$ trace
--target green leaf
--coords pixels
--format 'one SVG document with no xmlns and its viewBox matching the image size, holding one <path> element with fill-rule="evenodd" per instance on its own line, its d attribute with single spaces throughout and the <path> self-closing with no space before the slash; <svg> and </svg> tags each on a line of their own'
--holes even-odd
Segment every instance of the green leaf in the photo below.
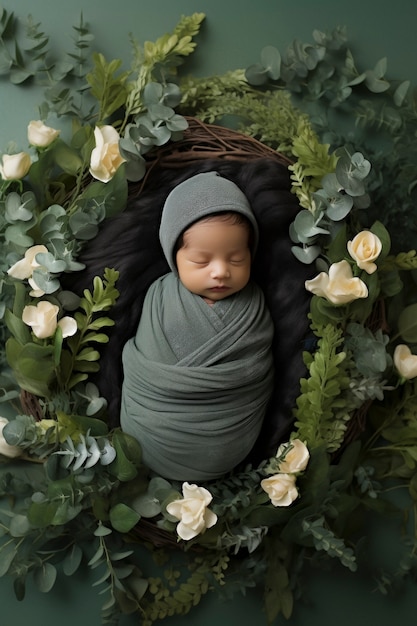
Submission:
<svg viewBox="0 0 417 626">
<path fill-rule="evenodd" d="M 262 49 L 261 54 L 261 61 L 267 72 L 268 77 L 275 81 L 280 78 L 281 60 L 281 56 L 279 50 L 272 46 L 267 46 Z"/>
<path fill-rule="evenodd" d="M 131 480 L 137 476 L 137 468 L 140 464 L 142 455 L 141 449 L 139 443 L 132 437 L 120 431 L 115 431 L 111 442 L 116 450 L 116 458 L 108 467 L 111 472 L 120 480 L 125 482 Z"/>
<path fill-rule="evenodd" d="M 406 99 L 410 86 L 411 83 L 408 79 L 407 81 L 403 81 L 397 88 L 394 93 L 393 99 L 396 106 L 401 107 L 404 103 Z"/>
<path fill-rule="evenodd" d="M 57 571 L 55 567 L 50 563 L 44 563 L 41 567 L 37 568 L 34 572 L 34 581 L 39 591 L 46 593 L 50 591 L 54 585 L 56 580 L 57 575 Z"/>
<path fill-rule="evenodd" d="M 385 258 L 389 254 L 391 247 L 391 238 L 389 233 L 387 229 L 380 221 L 376 221 L 371 225 L 370 231 L 374 234 L 380 239 L 382 246 L 382 250 L 379 259 Z"/>
<path fill-rule="evenodd" d="M 402 338 L 405 342 L 412 343 L 417 343 L 417 304 L 412 304 L 401 311 L 398 321 L 398 330 Z"/>
<path fill-rule="evenodd" d="M 6 341 L 6 355 L 8 362 L 14 373 L 17 382 L 21 388 L 38 396 L 45 397 L 49 397 L 50 393 L 50 386 L 55 377 L 54 352 L 54 346 L 46 346 L 29 343 L 22 345 L 11 337 Z"/>
<path fill-rule="evenodd" d="M 52 502 L 46 501 L 44 502 L 32 502 L 29 508 L 27 513 L 29 521 L 35 528 L 45 528 L 51 525 L 54 518 L 57 510 L 59 506 L 59 502 Z"/>
<path fill-rule="evenodd" d="M 310 264 L 317 259 L 321 252 L 321 248 L 318 246 L 304 246 L 306 247 L 293 246 L 291 249 L 295 257 L 301 262 L 306 264 Z"/>
<path fill-rule="evenodd" d="M 25 344 L 31 342 L 31 333 L 29 328 L 22 320 L 21 315 L 16 315 L 6 308 L 5 312 L 4 319 L 8 329 L 19 344 Z"/>
<path fill-rule="evenodd" d="M 109 517 L 113 528 L 119 532 L 124 533 L 128 532 L 137 524 L 140 519 L 140 515 L 134 510 L 121 502 L 110 509 Z"/>
<path fill-rule="evenodd" d="M 54 143 L 52 148 L 53 152 L 53 156 L 58 166 L 66 173 L 72 176 L 76 176 L 82 169 L 84 164 L 82 159 L 77 151 L 67 145 L 65 142 L 58 138 Z"/>
<path fill-rule="evenodd" d="M 161 511 L 161 506 L 160 502 L 156 499 L 154 495 L 149 493 L 139 495 L 132 503 L 132 507 L 141 517 L 150 518 L 157 516 Z"/>
<path fill-rule="evenodd" d="M 66 576 L 72 576 L 78 569 L 81 563 L 83 556 L 83 552 L 80 547 L 74 544 L 69 552 L 65 556 L 65 558 L 62 563 L 62 570 Z"/>
<path fill-rule="evenodd" d="M 6 546 L 0 546 L 0 577 L 4 576 L 8 572 L 11 565 L 17 553 L 16 547 L 13 542 Z"/>
</svg>

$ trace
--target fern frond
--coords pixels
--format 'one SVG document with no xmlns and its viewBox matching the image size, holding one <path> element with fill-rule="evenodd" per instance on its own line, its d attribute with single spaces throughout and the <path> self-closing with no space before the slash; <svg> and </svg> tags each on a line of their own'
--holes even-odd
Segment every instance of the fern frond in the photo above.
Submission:
<svg viewBox="0 0 417 626">
<path fill-rule="evenodd" d="M 297 400 L 297 405 L 294 411 L 296 436 L 306 443 L 310 450 L 322 445 L 334 449 L 341 433 L 335 438 L 335 433 L 342 430 L 345 419 L 345 414 L 342 410 L 345 402 L 340 396 L 349 385 L 349 377 L 343 365 L 347 354 L 340 348 L 343 341 L 343 333 L 342 329 L 329 324 L 319 330 L 321 337 L 318 342 L 317 349 L 313 355 L 307 354 L 305 360 L 309 373 L 309 377 L 301 380 L 301 394 Z M 342 422 L 338 424 L 337 419 L 342 415 Z"/>
</svg>

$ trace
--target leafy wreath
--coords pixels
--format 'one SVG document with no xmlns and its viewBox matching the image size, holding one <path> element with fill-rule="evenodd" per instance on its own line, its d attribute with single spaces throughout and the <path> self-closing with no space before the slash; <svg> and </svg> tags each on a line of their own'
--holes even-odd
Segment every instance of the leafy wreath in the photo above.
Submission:
<svg viewBox="0 0 417 626">
<path fill-rule="evenodd" d="M 313 43 L 294 42 L 282 56 L 272 45 L 263 49 L 260 62 L 246 69 L 199 79 L 177 73 L 183 59 L 194 51 L 204 14 L 183 17 L 172 32 L 142 46 L 132 40 L 132 71 L 121 71 L 121 60 L 107 61 L 101 53 L 91 54 L 92 34 L 82 19 L 75 29 L 75 48 L 59 63 L 49 51 L 49 37 L 29 18 L 22 37 L 20 20 L 3 8 L 0 12 L 0 70 L 12 83 L 45 85 L 45 100 L 39 107 L 39 120 L 28 123 L 29 151 L 17 152 L 13 144 L 4 152 L 1 167 L 0 234 L 1 398 L 6 416 L 1 418 L 0 511 L 0 576 L 11 575 L 17 598 L 23 599 L 29 575 L 43 593 L 52 590 L 58 574 L 73 575 L 84 562 L 98 574 L 94 583 L 104 595 L 103 623 L 116 623 L 121 613 L 138 613 L 144 626 L 169 615 L 187 613 L 211 589 L 229 596 L 263 583 L 266 615 L 270 624 L 279 612 L 289 618 L 300 590 L 302 563 L 320 566 L 333 558 L 351 571 L 366 567 L 363 540 L 367 515 L 397 512 L 400 522 L 414 519 L 404 539 L 404 555 L 396 571 L 378 573 L 377 585 L 383 593 L 416 572 L 417 348 L 416 229 L 412 217 L 416 196 L 416 103 L 408 81 L 388 81 L 384 58 L 370 70 L 359 71 L 341 27 L 331 33 L 313 32 Z M 118 299 L 117 272 L 108 267 L 79 298 L 61 287 L 61 274 L 82 270 L 78 253 L 96 236 L 101 222 L 125 208 L 129 181 L 142 181 L 152 149 L 180 139 L 191 115 L 207 123 L 232 121 L 242 132 L 288 157 L 293 191 L 302 207 L 289 232 L 298 261 L 317 265 L 317 276 L 305 284 L 312 295 L 309 319 L 316 342 L 304 355 L 307 376 L 301 380 L 291 437 L 279 447 L 275 456 L 205 486 L 175 483 L 146 473 L 138 443 L 119 429 L 108 429 L 105 400 L 89 377 L 99 370 L 100 349 L 113 322 L 108 312 Z M 64 132 L 44 123 L 54 117 L 72 121 L 69 141 L 63 140 Z M 158 565 L 170 564 L 160 576 L 143 573 L 150 554 Z M 409 494 L 405 504 L 395 496 L 405 490 Z"/>
</svg>

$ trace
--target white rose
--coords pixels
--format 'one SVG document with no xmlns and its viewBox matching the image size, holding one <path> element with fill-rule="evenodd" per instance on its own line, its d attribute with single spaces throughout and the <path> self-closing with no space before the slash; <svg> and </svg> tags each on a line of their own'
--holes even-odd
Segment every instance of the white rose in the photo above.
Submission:
<svg viewBox="0 0 417 626">
<path fill-rule="evenodd" d="M 2 163 L 0 166 L 0 174 L 3 180 L 20 180 L 27 174 L 31 166 L 31 159 L 29 154 L 25 152 L 21 152 L 13 155 L 4 154 L 2 158 Z"/>
<path fill-rule="evenodd" d="M 355 236 L 353 240 L 347 242 L 347 248 L 350 255 L 355 261 L 360 269 L 364 270 L 369 274 L 373 273 L 377 270 L 377 266 L 374 262 L 380 254 L 382 249 L 382 244 L 380 240 L 376 235 L 369 231 L 362 231 Z"/>
<path fill-rule="evenodd" d="M 261 488 L 269 495 L 272 505 L 278 507 L 288 507 L 298 496 L 298 491 L 296 487 L 296 477 L 294 474 L 278 473 L 261 481 Z"/>
<path fill-rule="evenodd" d="M 217 521 L 217 515 L 207 508 L 212 500 L 212 495 L 207 489 L 185 482 L 182 487 L 183 493 L 183 499 L 177 500 L 172 502 L 167 505 L 167 512 L 181 521 L 177 526 L 177 532 L 180 538 L 184 540 L 189 540 L 213 526 Z"/>
<path fill-rule="evenodd" d="M 22 280 L 27 279 L 31 277 L 34 269 L 40 266 L 40 265 L 35 258 L 38 253 L 44 253 L 48 252 L 47 248 L 43 245 L 36 245 L 26 250 L 24 258 L 18 261 L 12 266 L 10 268 L 7 273 L 14 278 Z"/>
<path fill-rule="evenodd" d="M 49 146 L 59 135 L 60 131 L 47 126 L 43 122 L 39 120 L 40 121 L 31 121 L 28 126 L 28 140 L 31 145 L 40 148 L 45 148 Z"/>
<path fill-rule="evenodd" d="M 58 323 L 57 319 L 59 307 L 47 301 L 41 301 L 36 306 L 30 305 L 25 306 L 23 310 L 22 317 L 23 322 L 30 326 L 35 336 L 41 339 L 53 336 L 58 326 L 60 326 L 64 337 L 72 336 L 77 330 L 77 325 L 75 319 L 68 317 L 64 317 Z"/>
<path fill-rule="evenodd" d="M 96 146 L 92 151 L 90 159 L 90 172 L 93 177 L 102 182 L 106 183 L 111 180 L 119 166 L 125 161 L 120 154 L 119 147 L 119 135 L 115 128 L 111 125 L 107 125 L 102 127 L 96 127 L 94 131 Z"/>
<path fill-rule="evenodd" d="M 306 280 L 305 285 L 306 289 L 316 295 L 324 297 L 335 305 L 343 305 L 359 298 L 366 298 L 368 295 L 368 290 L 366 285 L 359 277 L 353 277 L 352 271 L 349 264 L 345 259 L 339 262 L 332 264 L 329 269 L 329 273 L 322 272 L 312 280 Z"/>
<path fill-rule="evenodd" d="M 5 417 L 0 417 L 0 454 L 9 458 L 15 458 L 20 456 L 23 454 L 23 450 L 16 446 L 9 445 L 6 441 L 3 435 L 3 430 L 8 421 Z"/>
<path fill-rule="evenodd" d="M 307 446 L 299 439 L 295 439 L 279 446 L 276 456 L 279 457 L 287 450 L 284 460 L 279 463 L 279 470 L 280 472 L 289 474 L 304 471 L 308 463 L 310 456 Z"/>
<path fill-rule="evenodd" d="M 417 355 L 412 354 L 408 346 L 403 344 L 400 344 L 396 346 L 393 357 L 394 362 L 395 366 L 402 377 L 408 380 L 417 377 Z"/>
</svg>

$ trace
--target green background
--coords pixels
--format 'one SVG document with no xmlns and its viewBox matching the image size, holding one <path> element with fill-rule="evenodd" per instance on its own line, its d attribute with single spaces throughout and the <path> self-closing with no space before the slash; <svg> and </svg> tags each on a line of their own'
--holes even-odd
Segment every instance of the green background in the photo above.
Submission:
<svg viewBox="0 0 417 626">
<path fill-rule="evenodd" d="M 78 23 L 81 12 L 95 35 L 95 47 L 109 58 L 122 58 L 128 69 L 131 49 L 129 34 L 139 41 L 152 40 L 173 29 L 180 17 L 198 11 L 206 14 L 205 24 L 199 37 L 197 50 L 185 66 L 185 72 L 203 76 L 245 67 L 257 61 L 262 47 L 269 44 L 277 46 L 281 51 L 296 38 L 302 41 L 312 41 L 312 30 L 331 30 L 337 26 L 346 26 L 351 47 L 360 70 L 371 68 L 382 57 L 388 57 L 388 78 L 417 80 L 417 7 L 414 0 L 290 0 L 157 0 L 35 0 L 10 0 L 2 5 L 24 19 L 29 14 L 40 23 L 58 52 L 71 50 L 72 26 Z M 417 590 L 411 582 L 405 591 L 395 596 L 385 597 L 375 590 L 375 583 L 372 579 L 337 569 L 327 572 L 311 572 L 306 575 L 305 591 L 289 621 L 279 617 L 275 626 L 352 626 L 389 626 L 401 623 L 415 624 L 417 617 Z M 100 625 L 100 599 L 92 585 L 94 581 L 86 572 L 73 578 L 60 581 L 52 593 L 43 595 L 30 588 L 23 603 L 15 600 L 11 583 L 8 579 L 0 579 L 0 626 Z M 265 622 L 259 590 L 254 590 L 246 596 L 223 601 L 211 595 L 189 616 L 169 619 L 162 623 L 168 625 L 210 626 L 215 624 L 233 626 L 263 626 Z M 2 122 L 0 126 L 0 151 L 13 140 L 18 150 L 26 149 L 26 125 L 32 119 L 38 119 L 36 106 L 42 99 L 42 91 L 11 86 L 8 81 L 0 79 L 0 108 Z M 381 527 L 369 529 L 375 548 L 375 554 L 382 564 L 391 564 L 397 550 L 396 535 L 387 519 Z M 140 625 L 138 616 L 123 618 L 121 626 Z"/>
</svg>

